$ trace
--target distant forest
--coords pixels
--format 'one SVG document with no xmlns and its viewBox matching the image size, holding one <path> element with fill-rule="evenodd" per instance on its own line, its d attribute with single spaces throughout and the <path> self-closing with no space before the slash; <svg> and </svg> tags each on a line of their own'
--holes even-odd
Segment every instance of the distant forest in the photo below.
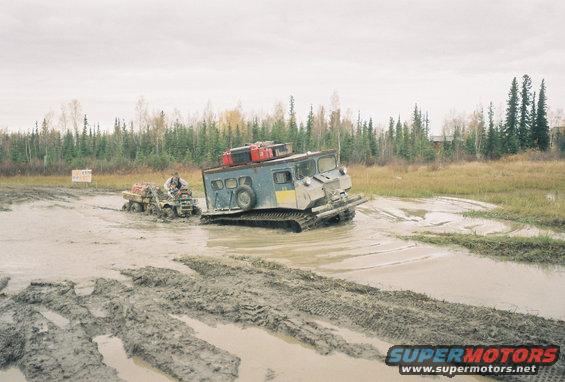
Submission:
<svg viewBox="0 0 565 382">
<path fill-rule="evenodd" d="M 341 111 L 336 93 L 332 98 L 332 104 L 328 110 L 321 105 L 316 111 L 311 107 L 303 123 L 297 120 L 294 97 L 290 97 L 288 111 L 279 103 L 270 115 L 247 118 L 240 107 L 217 114 L 209 111 L 190 122 L 184 121 L 180 117 L 159 112 L 150 114 L 143 98 L 137 101 L 135 118 L 130 121 L 116 117 L 112 131 L 101 130 L 99 125 L 91 124 L 89 117 L 82 112 L 80 103 L 76 100 L 62 106 L 58 120 L 52 112 L 26 132 L 0 132 L 0 175 L 55 173 L 66 173 L 72 168 L 90 168 L 99 172 L 124 171 L 140 166 L 163 169 L 176 164 L 203 166 L 215 164 L 226 149 L 258 141 L 292 142 L 297 153 L 331 148 L 339 149 L 341 162 L 371 165 L 376 164 L 382 165 L 396 161 L 423 163 L 435 161 L 490 160 L 532 149 L 542 151 L 553 150 L 560 155 L 565 152 L 565 138 L 559 128 L 550 130 L 546 100 L 546 86 L 543 80 L 537 95 L 532 89 L 532 79 L 524 74 L 520 85 L 516 78 L 512 79 L 504 118 L 495 121 L 492 101 L 485 112 L 480 108 L 466 118 L 450 118 L 444 123 L 442 136 L 431 136 L 428 114 L 415 105 L 411 117 L 407 120 L 390 117 L 388 123 L 377 129 L 372 119 L 355 118 Z"/>
</svg>

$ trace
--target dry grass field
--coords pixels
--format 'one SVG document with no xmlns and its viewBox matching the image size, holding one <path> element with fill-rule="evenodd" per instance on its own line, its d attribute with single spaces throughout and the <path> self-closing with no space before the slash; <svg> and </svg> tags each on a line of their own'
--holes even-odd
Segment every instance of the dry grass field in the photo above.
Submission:
<svg viewBox="0 0 565 382">
<path fill-rule="evenodd" d="M 517 221 L 565 230 L 565 161 L 540 161 L 504 160 L 493 162 L 470 162 L 437 166 L 415 166 L 354 167 L 350 169 L 356 191 L 371 195 L 406 197 L 428 197 L 443 195 L 472 199 L 497 204 L 499 208 L 486 212 L 475 213 L 483 216 Z"/>
</svg>

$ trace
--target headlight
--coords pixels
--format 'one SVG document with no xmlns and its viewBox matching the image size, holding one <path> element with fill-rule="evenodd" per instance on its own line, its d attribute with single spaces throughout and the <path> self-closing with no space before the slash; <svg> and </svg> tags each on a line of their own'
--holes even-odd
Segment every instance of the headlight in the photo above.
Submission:
<svg viewBox="0 0 565 382">
<path fill-rule="evenodd" d="M 306 177 L 304 180 L 304 184 L 307 186 L 310 186 L 312 183 L 312 179 L 310 177 Z"/>
<path fill-rule="evenodd" d="M 344 166 L 339 169 L 341 170 L 339 170 L 342 175 L 346 175 L 347 173 L 347 168 Z"/>
</svg>

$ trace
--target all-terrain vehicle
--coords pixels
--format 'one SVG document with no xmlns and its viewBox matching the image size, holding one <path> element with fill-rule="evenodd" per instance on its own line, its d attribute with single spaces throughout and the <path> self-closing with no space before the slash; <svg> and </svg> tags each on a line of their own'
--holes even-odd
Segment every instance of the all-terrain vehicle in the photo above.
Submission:
<svg viewBox="0 0 565 382">
<path fill-rule="evenodd" d="M 133 185 L 131 190 L 122 192 L 122 197 L 128 201 L 121 208 L 126 211 L 139 212 L 147 212 L 147 213 L 170 218 L 183 217 L 188 217 L 194 215 L 200 215 L 201 211 L 197 203 L 190 190 L 186 188 L 182 188 L 171 195 L 163 193 L 160 188 L 152 183 L 138 183 Z"/>
<path fill-rule="evenodd" d="M 268 226 L 284 226 L 298 232 L 323 224 L 347 221 L 354 217 L 356 206 L 366 201 L 364 197 L 348 195 L 352 184 L 345 167 L 338 165 L 335 151 L 331 150 L 293 155 L 291 145 L 263 142 L 227 151 L 223 156 L 221 166 L 203 170 L 202 174 L 206 199 L 207 211 L 201 214 L 202 223 L 240 224 Z"/>
</svg>

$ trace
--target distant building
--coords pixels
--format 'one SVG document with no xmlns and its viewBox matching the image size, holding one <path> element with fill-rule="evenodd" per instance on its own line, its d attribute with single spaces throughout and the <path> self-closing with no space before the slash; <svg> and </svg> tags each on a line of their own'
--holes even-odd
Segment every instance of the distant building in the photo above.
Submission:
<svg viewBox="0 0 565 382">
<path fill-rule="evenodd" d="M 450 142 L 450 144 L 453 140 L 453 135 L 430 135 L 430 140 L 432 143 L 436 152 L 440 150 L 444 142 Z"/>
</svg>

